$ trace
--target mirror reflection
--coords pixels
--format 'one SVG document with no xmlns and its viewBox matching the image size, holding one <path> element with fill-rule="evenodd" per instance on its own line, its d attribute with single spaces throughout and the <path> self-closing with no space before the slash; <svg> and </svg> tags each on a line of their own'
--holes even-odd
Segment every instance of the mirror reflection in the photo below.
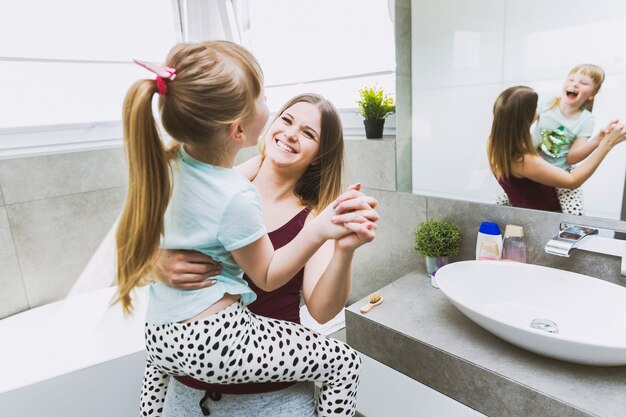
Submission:
<svg viewBox="0 0 626 417">
<path fill-rule="evenodd" d="M 511 0 L 496 3 L 476 0 L 462 2 L 447 0 L 434 5 L 424 0 L 412 2 L 411 82 L 412 86 L 412 183 L 413 193 L 495 204 L 503 201 L 504 191 L 492 171 L 488 157 L 487 146 L 494 119 L 493 107 L 499 95 L 509 87 L 522 85 L 530 87 L 537 95 L 536 109 L 543 117 L 532 128 L 533 143 L 550 165 L 571 176 L 576 165 L 580 166 L 599 156 L 598 149 L 603 130 L 608 132 L 616 119 L 621 123 L 626 122 L 622 101 L 626 91 L 626 52 L 614 47 L 626 42 L 626 4 L 615 0 L 602 0 L 591 9 L 586 2 L 558 0 L 550 2 Z M 568 184 L 566 180 L 548 182 L 550 187 L 557 187 L 567 211 L 590 216 L 617 219 L 623 218 L 626 145 L 618 145 L 604 155 L 594 172 L 585 180 Z M 605 74 L 601 81 L 591 69 L 570 74 L 576 65 L 593 64 Z M 569 187 L 579 191 L 565 195 Z M 559 113 L 565 118 L 558 122 Z"/>
</svg>

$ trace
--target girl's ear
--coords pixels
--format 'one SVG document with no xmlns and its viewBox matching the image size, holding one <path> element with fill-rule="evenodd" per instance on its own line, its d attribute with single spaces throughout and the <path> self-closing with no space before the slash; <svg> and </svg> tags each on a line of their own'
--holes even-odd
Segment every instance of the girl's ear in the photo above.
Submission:
<svg viewBox="0 0 626 417">
<path fill-rule="evenodd" d="M 228 128 L 229 137 L 230 137 L 237 142 L 243 142 L 245 139 L 245 135 L 240 120 L 236 120 L 229 125 Z"/>
</svg>

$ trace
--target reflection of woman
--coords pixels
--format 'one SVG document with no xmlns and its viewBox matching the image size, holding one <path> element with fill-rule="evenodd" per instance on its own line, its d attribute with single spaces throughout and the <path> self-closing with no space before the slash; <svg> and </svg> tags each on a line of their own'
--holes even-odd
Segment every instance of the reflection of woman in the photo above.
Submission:
<svg viewBox="0 0 626 417">
<path fill-rule="evenodd" d="M 488 145 L 488 157 L 491 169 L 500 184 L 507 194 L 512 205 L 518 207 L 562 212 L 556 193 L 555 187 L 574 189 L 580 187 L 593 173 L 611 149 L 626 138 L 626 130 L 623 125 L 615 124 L 608 133 L 600 132 L 601 137 L 597 147 L 587 159 L 570 172 L 549 163 L 539 156 L 531 138 L 530 127 L 537 116 L 536 112 L 538 96 L 530 87 L 518 86 L 506 89 L 497 99 L 494 105 L 494 118 Z"/>
<path fill-rule="evenodd" d="M 276 248 L 286 244 L 297 235 L 316 209 L 335 198 L 340 186 L 343 151 L 342 126 L 333 105 L 318 95 L 307 94 L 295 97 L 286 104 L 266 132 L 261 158 L 256 157 L 237 168 L 250 178 L 260 194 L 266 227 Z M 324 245 L 298 273 L 285 286 L 270 292 L 262 291 L 244 276 L 259 298 L 248 307 L 255 313 L 274 318 L 299 322 L 300 292 L 313 318 L 322 323 L 331 319 L 345 306 L 351 287 L 351 263 L 355 249 L 374 238 L 370 235 L 353 234 Z M 203 411 L 210 409 L 211 416 L 256 416 L 261 411 L 274 417 L 315 415 L 313 383 L 278 384 L 208 385 L 186 377 L 170 382 L 163 417 L 180 416 L 201 416 L 200 402 Z M 212 274 L 213 263 L 198 252 L 168 251 L 161 254 L 159 278 L 171 286 L 189 288 L 211 285 L 206 278 Z M 378 215 L 372 208 L 377 204 L 374 199 L 363 196 L 361 200 L 351 200 L 344 203 L 343 211 L 355 210 L 354 215 L 377 221 Z"/>
</svg>

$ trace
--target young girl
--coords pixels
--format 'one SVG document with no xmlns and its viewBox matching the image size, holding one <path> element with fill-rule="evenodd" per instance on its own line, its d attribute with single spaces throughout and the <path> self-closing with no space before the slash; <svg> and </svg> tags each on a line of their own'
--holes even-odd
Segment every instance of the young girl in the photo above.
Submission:
<svg viewBox="0 0 626 417">
<path fill-rule="evenodd" d="M 308 93 L 299 95 L 289 100 L 278 112 L 264 134 L 261 154 L 234 168 L 248 177 L 260 194 L 266 227 L 276 250 L 290 242 L 314 216 L 315 212 L 337 197 L 341 177 L 344 150 L 342 126 L 338 112 L 332 104 L 322 96 Z M 268 317 L 300 323 L 300 303 L 302 299 L 315 320 L 324 323 L 336 316 L 345 306 L 350 293 L 352 277 L 351 268 L 355 249 L 368 242 L 355 233 L 340 239 L 326 242 L 296 275 L 285 285 L 271 292 L 262 291 L 244 274 L 244 278 L 255 291 L 257 299 L 247 307 L 254 313 Z M 315 415 L 314 386 L 311 382 L 219 385 L 202 383 L 187 377 L 174 377 L 169 386 L 163 416 L 202 416 L 207 409 L 215 417 L 233 416 L 246 417 L 257 416 L 259 408 L 272 417 L 311 417 Z M 158 260 L 155 276 L 168 285 L 176 288 L 207 287 L 213 265 L 210 258 L 198 252 L 163 250 Z M 365 197 L 351 203 L 360 215 L 377 220 L 377 213 L 370 207 L 376 207 L 377 200 Z"/>
<path fill-rule="evenodd" d="M 537 145 L 540 156 L 553 165 L 568 171 L 591 154 L 598 146 L 602 138 L 617 120 L 612 121 L 607 128 L 592 136 L 595 124 L 595 118 L 591 112 L 594 104 L 594 99 L 601 87 L 605 77 L 603 69 L 597 65 L 589 64 L 582 64 L 574 67 L 569 73 L 562 87 L 561 96 L 551 100 L 546 108 L 540 110 L 539 119 L 533 131 L 533 141 Z M 570 214 L 583 215 L 583 197 L 581 188 L 571 190 L 562 188 L 556 188 L 562 211 Z"/>
<path fill-rule="evenodd" d="M 267 291 L 280 287 L 294 275 L 325 240 L 340 238 L 357 229 L 361 234 L 376 226 L 354 213 L 335 215 L 332 205 L 320 212 L 289 245 L 274 251 L 265 230 L 258 195 L 251 183 L 231 168 L 237 151 L 243 147 L 255 145 L 269 114 L 263 95 L 261 70 L 253 56 L 241 46 L 225 41 L 212 41 L 199 44 L 179 44 L 171 50 L 165 67 L 146 66 L 157 74 L 157 80 L 140 80 L 131 87 L 125 99 L 123 119 L 125 143 L 129 166 L 129 186 L 127 200 L 117 231 L 118 279 L 118 298 L 127 312 L 132 309 L 130 292 L 143 283 L 155 259 L 159 246 L 168 249 L 186 248 L 204 252 L 224 266 L 214 285 L 197 291 L 180 291 L 155 282 L 150 285 L 146 330 L 147 365 L 142 390 L 141 415 L 160 415 L 170 374 L 187 375 L 206 382 L 223 384 L 249 382 L 314 380 L 323 383 L 318 402 L 318 415 L 323 416 L 353 416 L 361 361 L 356 352 L 343 343 L 322 336 L 295 324 L 255 316 L 244 307 L 255 299 L 255 294 L 241 278 L 242 269 L 259 288 Z M 178 145 L 164 150 L 152 113 L 151 103 L 155 91 L 158 95 L 162 125 Z M 350 190 L 335 201 L 335 205 L 358 194 Z"/>
<path fill-rule="evenodd" d="M 512 205 L 516 207 L 520 207 L 561 212 L 561 207 L 554 187 L 573 189 L 580 187 L 593 173 L 610 150 L 626 138 L 626 128 L 616 123 L 607 134 L 602 135 L 596 148 L 586 160 L 570 171 L 557 167 L 544 160 L 538 153 L 530 135 L 530 126 L 536 118 L 537 93 L 529 87 L 517 86 L 506 89 L 497 99 L 494 105 L 494 118 L 488 144 L 488 157 L 491 169 L 496 178 L 507 194 Z"/>
</svg>

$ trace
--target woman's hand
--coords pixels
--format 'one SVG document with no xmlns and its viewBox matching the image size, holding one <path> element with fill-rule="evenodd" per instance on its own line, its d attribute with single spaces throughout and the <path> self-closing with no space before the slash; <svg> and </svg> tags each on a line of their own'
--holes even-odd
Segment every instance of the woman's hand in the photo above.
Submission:
<svg viewBox="0 0 626 417">
<path fill-rule="evenodd" d="M 335 207 L 335 212 L 339 215 L 343 215 L 344 220 L 347 217 L 351 219 L 343 225 L 353 232 L 341 238 L 337 239 L 335 243 L 336 249 L 352 251 L 356 250 L 359 246 L 372 241 L 375 237 L 377 227 L 376 223 L 380 218 L 375 209 L 378 205 L 378 201 L 374 198 L 366 195 L 360 191 L 361 185 L 357 184 L 349 188 L 353 190 L 351 199 L 344 199 L 340 198 Z"/>
<path fill-rule="evenodd" d="M 623 124 L 619 123 L 614 123 L 609 131 L 605 133 L 601 140 L 601 144 L 603 144 L 608 147 L 608 150 L 612 148 L 616 145 L 626 140 L 626 128 Z"/>
<path fill-rule="evenodd" d="M 375 238 L 377 227 L 377 223 L 369 221 L 362 223 L 348 223 L 344 226 L 353 232 L 335 241 L 335 247 L 337 250 L 354 251 L 363 244 L 371 242 Z"/>
<path fill-rule="evenodd" d="M 196 251 L 186 250 L 160 250 L 157 260 L 153 269 L 154 278 L 166 285 L 173 288 L 189 290 L 199 289 L 209 287 L 216 282 L 209 277 L 218 275 L 222 268 L 221 264 L 204 254 Z"/>
</svg>

